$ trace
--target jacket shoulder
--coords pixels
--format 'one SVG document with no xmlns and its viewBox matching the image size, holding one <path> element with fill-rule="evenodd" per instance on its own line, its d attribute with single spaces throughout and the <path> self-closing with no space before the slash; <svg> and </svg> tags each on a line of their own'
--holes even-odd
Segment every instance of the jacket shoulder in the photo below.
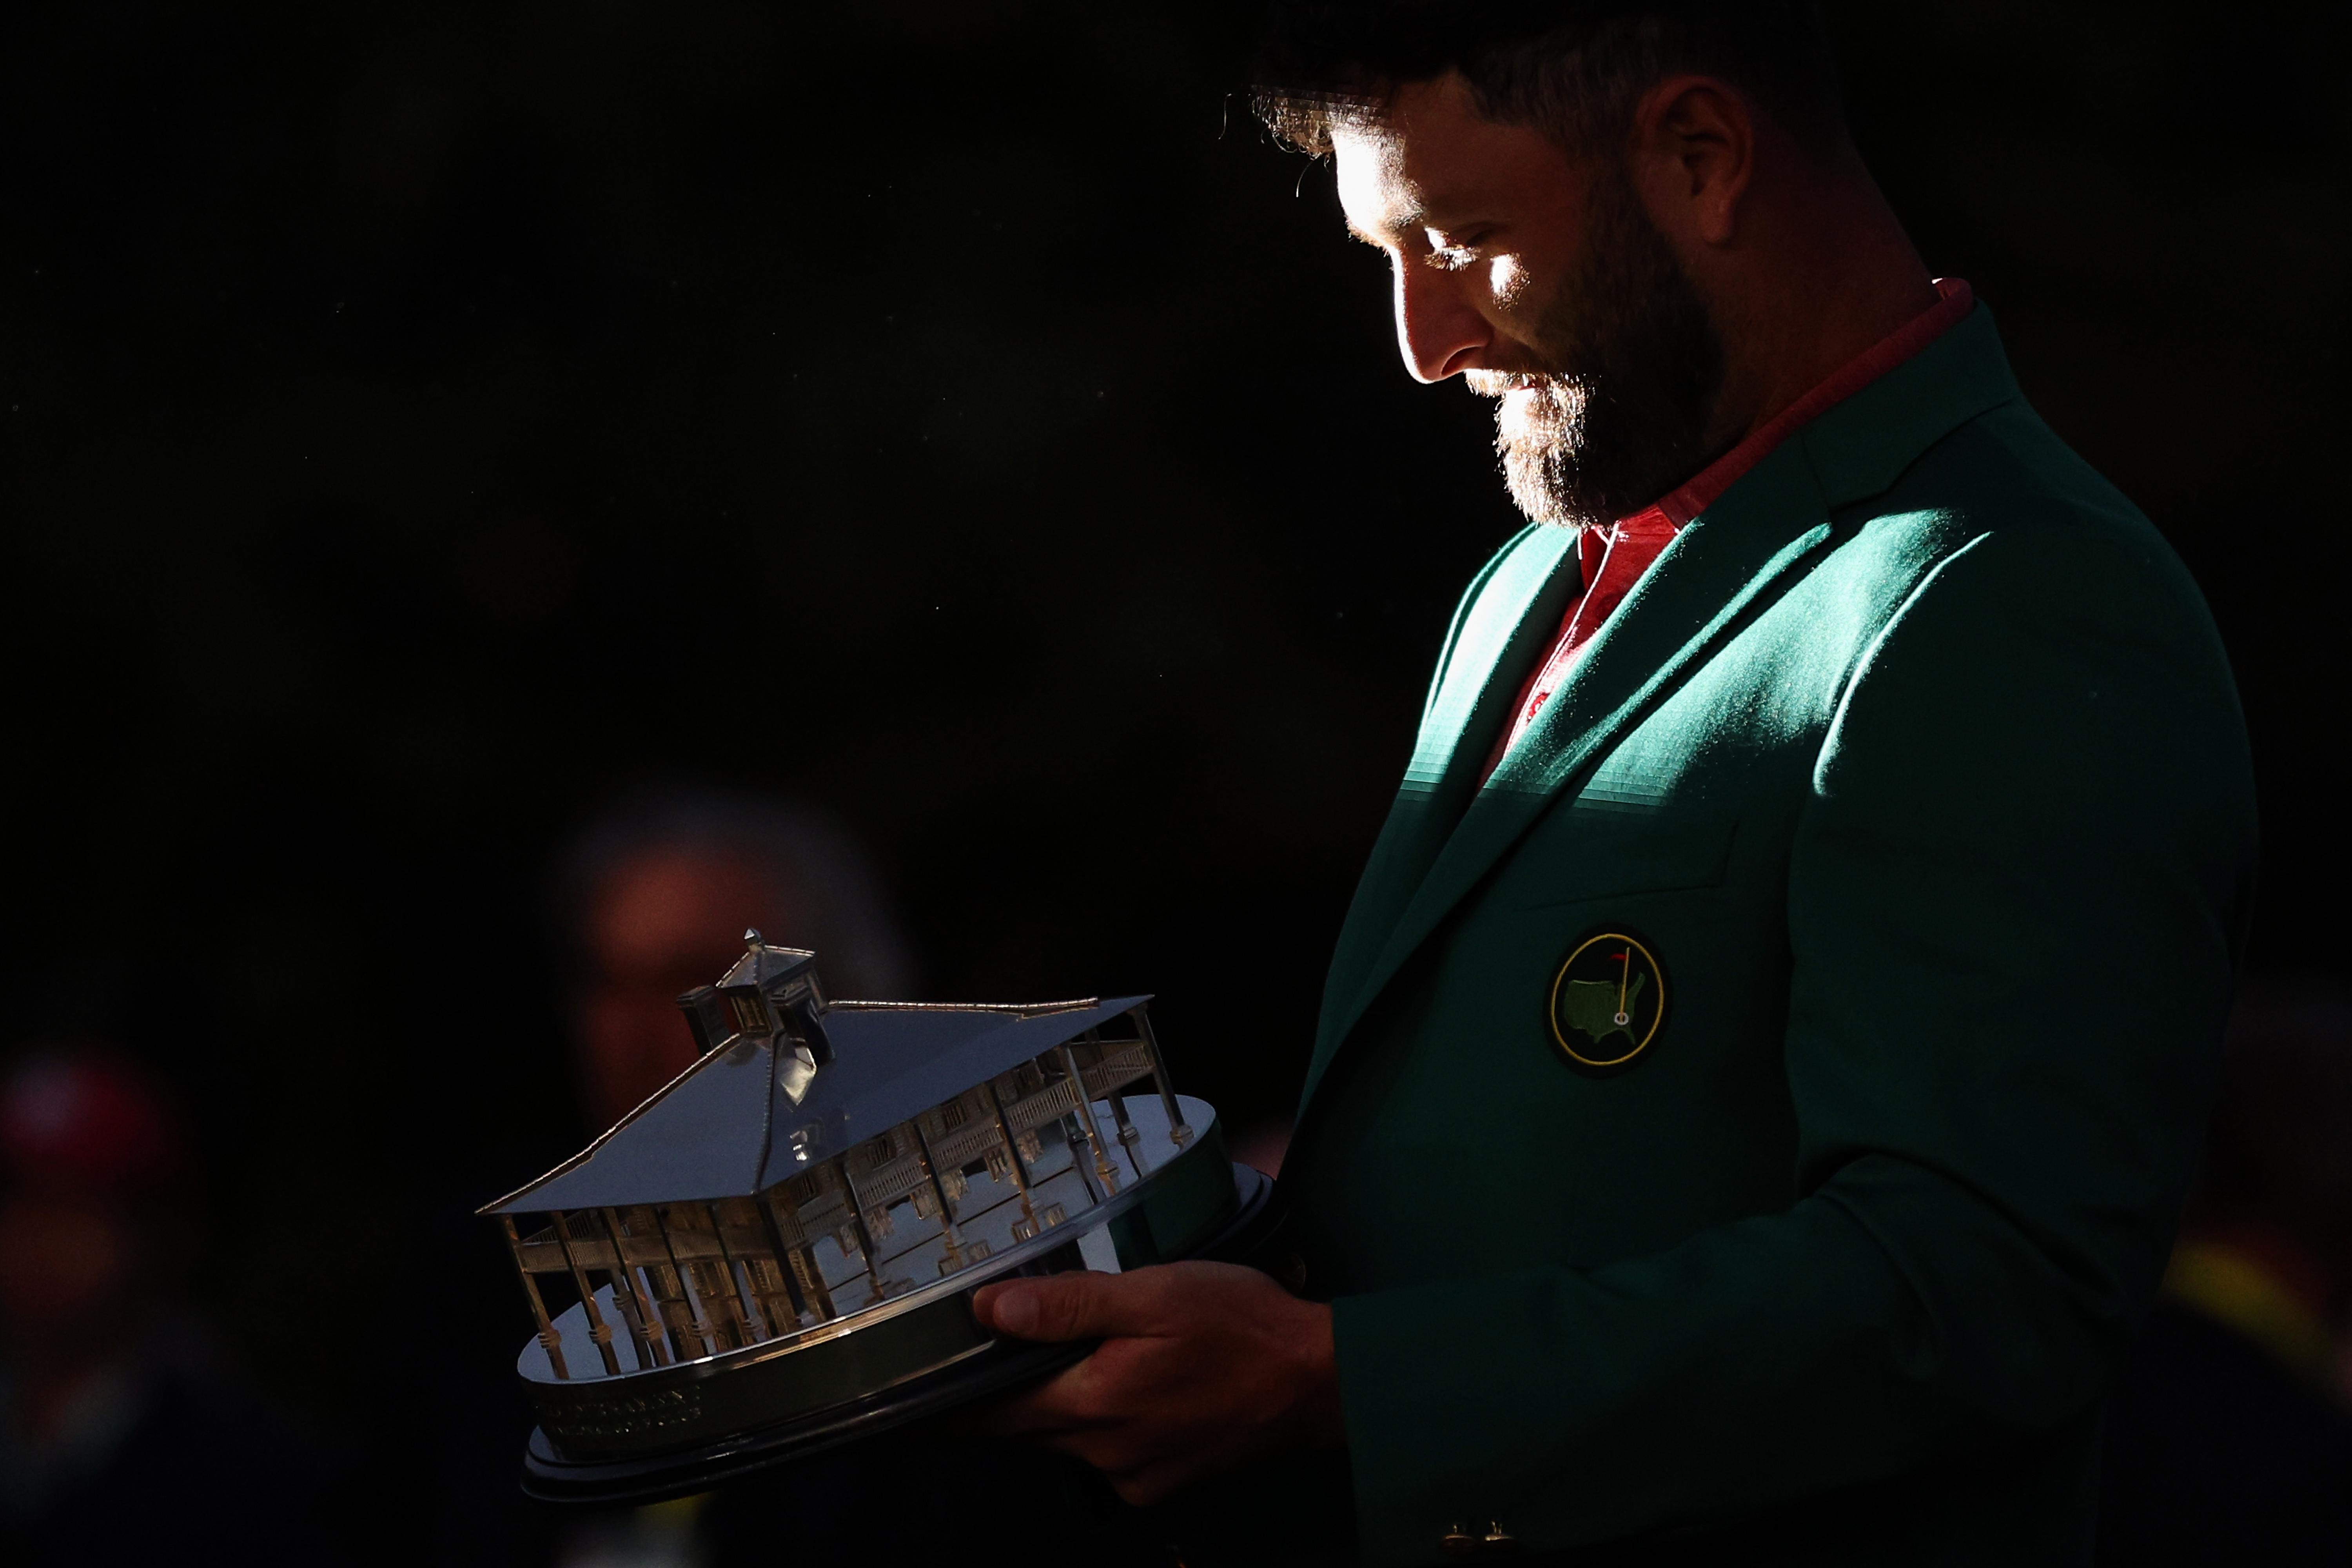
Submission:
<svg viewBox="0 0 2352 1568">
<path fill-rule="evenodd" d="M 1947 594 L 1969 584 L 2002 598 L 2010 613 L 2036 609 L 2068 618 L 2167 626 L 2220 658 L 2219 639 L 2200 592 L 2167 540 L 2137 507 L 2060 438 L 2021 398 L 1971 417 L 1924 450 L 1884 492 L 1840 510 L 1838 528 L 1867 557 L 1914 580 L 1937 574 Z M 1936 569 L 1965 549 L 1975 560 L 1969 572 L 1936 574 Z"/>
</svg>

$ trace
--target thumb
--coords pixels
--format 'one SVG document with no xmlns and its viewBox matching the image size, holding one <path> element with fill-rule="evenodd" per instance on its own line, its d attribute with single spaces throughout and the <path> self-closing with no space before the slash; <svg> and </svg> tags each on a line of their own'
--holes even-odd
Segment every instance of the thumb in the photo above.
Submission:
<svg viewBox="0 0 2352 1568">
<path fill-rule="evenodd" d="M 1001 1334 L 1031 1341 L 1055 1342 L 1134 1332 L 1137 1323 L 1134 1283 L 1122 1275 L 1076 1271 L 990 1284 L 975 1293 L 971 1308 L 982 1325 Z"/>
</svg>

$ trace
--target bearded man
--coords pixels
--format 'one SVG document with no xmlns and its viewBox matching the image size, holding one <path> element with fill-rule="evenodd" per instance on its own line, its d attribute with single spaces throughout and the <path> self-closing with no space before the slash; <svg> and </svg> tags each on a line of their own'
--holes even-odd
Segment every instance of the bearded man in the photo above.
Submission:
<svg viewBox="0 0 2352 1568">
<path fill-rule="evenodd" d="M 1204 1263 L 993 1286 L 979 1309 L 1003 1333 L 1105 1343 L 1000 1417 L 1102 1467 L 1132 1501 L 1174 1500 L 1189 1561 L 1416 1563 L 1508 1552 L 1700 1563 L 2087 1563 L 2104 1391 L 2164 1264 L 2214 1064 L 2245 914 L 2255 831 L 2242 721 L 2222 651 L 2196 589 L 2154 528 L 2032 412 L 1966 283 L 1932 279 L 1844 136 L 1818 22 L 1793 3 L 1295 4 L 1277 27 L 1267 119 L 1303 148 L 1331 153 L 1349 227 L 1391 259 L 1399 344 L 1412 374 L 1494 397 L 1510 489 L 1532 521 L 1472 583 L 1444 648 L 1403 785 L 1339 939 L 1282 1194 L 1286 1226 L 1269 1273 Z"/>
</svg>

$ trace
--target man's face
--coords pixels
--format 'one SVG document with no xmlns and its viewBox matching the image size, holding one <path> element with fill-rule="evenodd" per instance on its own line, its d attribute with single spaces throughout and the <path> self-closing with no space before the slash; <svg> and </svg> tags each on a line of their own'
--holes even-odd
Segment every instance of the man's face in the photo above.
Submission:
<svg viewBox="0 0 2352 1568">
<path fill-rule="evenodd" d="M 1721 348 L 1704 305 L 1615 158 L 1573 158 L 1536 130 L 1484 120 L 1461 79 L 1452 76 L 1400 89 L 1384 116 L 1335 130 L 1339 193 L 1352 232 L 1389 254 L 1394 273 L 1398 342 L 1409 371 L 1426 383 L 1461 374 L 1474 393 L 1498 398 L 1496 443 L 1515 500 L 1532 519 L 1566 525 L 1601 524 L 1651 503 L 1706 466 L 1706 417 L 1720 380 Z"/>
<path fill-rule="evenodd" d="M 713 852 L 653 849 L 616 866 L 596 890 L 586 916 L 586 949 L 593 969 L 576 1002 L 575 1024 L 590 1112 L 604 1125 L 616 1121 L 696 1061 L 692 1037 L 673 1000 L 683 992 L 713 982 L 742 952 L 739 932 L 754 921 L 780 931 L 778 890 L 768 879 L 739 858 Z"/>
</svg>

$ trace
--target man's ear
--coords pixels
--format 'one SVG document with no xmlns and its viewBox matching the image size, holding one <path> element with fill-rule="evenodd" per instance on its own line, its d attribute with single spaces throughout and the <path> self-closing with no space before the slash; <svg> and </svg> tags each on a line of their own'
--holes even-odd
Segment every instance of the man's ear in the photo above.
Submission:
<svg viewBox="0 0 2352 1568">
<path fill-rule="evenodd" d="M 1684 75 L 1662 81 L 1646 93 L 1636 110 L 1630 151 L 1634 179 L 1661 229 L 1685 241 L 1717 248 L 1731 244 L 1738 234 L 1741 201 L 1751 181 L 1756 148 L 1756 126 L 1752 111 L 1736 89 L 1715 78 Z"/>
</svg>

